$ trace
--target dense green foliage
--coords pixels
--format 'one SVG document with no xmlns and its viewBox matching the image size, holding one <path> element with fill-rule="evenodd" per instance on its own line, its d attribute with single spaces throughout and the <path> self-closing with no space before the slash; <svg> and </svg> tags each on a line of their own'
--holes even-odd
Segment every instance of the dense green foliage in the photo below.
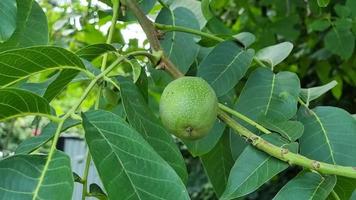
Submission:
<svg viewBox="0 0 356 200">
<path fill-rule="evenodd" d="M 127 0 L 74 1 L 37 0 L 0 0 L 0 199 L 71 199 L 75 181 L 83 185 L 83 198 L 94 197 L 101 199 L 256 199 L 355 199 L 356 179 L 356 119 L 351 113 L 356 113 L 356 57 L 355 48 L 356 26 L 356 0 L 339 1 L 243 0 L 147 0 L 143 1 Z M 72 129 L 84 138 L 89 150 L 83 177 L 73 176 L 69 155 L 57 150 L 58 139 L 67 129 Z M 192 121 L 205 137 L 184 140 L 170 135 L 176 132 L 165 119 L 164 113 L 180 114 L 178 123 Z M 102 188 L 87 181 L 90 159 L 94 162 L 102 183 Z M 192 79 L 202 81 L 186 86 L 181 81 L 183 75 L 201 77 Z M 166 97 L 170 92 L 179 94 L 173 100 Z M 185 99 L 190 96 L 199 98 L 197 102 Z M 165 111 L 160 113 L 160 99 Z M 193 113 L 186 116 L 185 108 Z M 138 37 L 144 33 L 147 39 Z M 175 83 L 180 83 L 172 88 L 168 88 Z M 30 128 L 34 137 L 29 137 Z"/>
</svg>

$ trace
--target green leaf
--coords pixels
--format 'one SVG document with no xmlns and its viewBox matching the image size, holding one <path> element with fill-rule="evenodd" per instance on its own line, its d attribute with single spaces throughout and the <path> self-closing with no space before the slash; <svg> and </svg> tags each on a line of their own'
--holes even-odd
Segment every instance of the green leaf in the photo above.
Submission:
<svg viewBox="0 0 356 200">
<path fill-rule="evenodd" d="M 311 101 L 316 99 L 330 90 L 335 87 L 338 83 L 336 81 L 332 81 L 324 85 L 310 88 L 305 88 L 307 89 L 302 88 L 299 95 L 302 100 L 308 105 Z"/>
<path fill-rule="evenodd" d="M 328 107 L 317 107 L 311 110 L 304 107 L 298 112 L 298 120 L 304 124 L 304 133 L 300 140 L 300 152 L 309 158 L 333 164 L 336 164 L 348 166 L 354 166 L 356 162 L 356 145 L 354 141 L 356 141 L 356 120 L 348 113 L 342 109 L 334 107 Z"/>
<path fill-rule="evenodd" d="M 138 88 L 140 91 L 146 102 L 148 102 L 148 78 L 145 70 L 141 70 L 141 71 L 140 75 L 138 79 L 135 83 L 135 84 Z"/>
<path fill-rule="evenodd" d="M 182 181 L 172 168 L 168 165 L 142 137 L 142 136 L 131 127 L 121 118 L 109 112 L 98 110 L 88 112 L 83 114 L 83 125 L 88 146 L 94 162 L 109 198 L 110 199 L 170 199 L 173 197 L 176 199 L 190 199 Z M 165 150 L 170 151 L 170 149 Z"/>
<path fill-rule="evenodd" d="M 237 39 L 237 40 L 243 44 L 245 48 L 249 47 L 250 45 L 254 43 L 256 39 L 255 35 L 251 34 L 253 33 L 247 32 L 242 32 L 238 34 L 233 36 L 233 38 Z"/>
<path fill-rule="evenodd" d="M 328 20 L 324 19 L 318 19 L 314 21 L 310 24 L 309 23 L 308 30 L 309 32 L 316 31 L 323 31 L 330 27 L 331 25 L 331 24 Z"/>
<path fill-rule="evenodd" d="M 338 55 L 345 60 L 346 60 L 351 57 L 353 53 L 355 44 L 355 37 L 351 31 L 349 30 L 345 30 L 343 27 L 339 26 L 335 26 L 334 28 L 329 31 L 326 35 L 324 39 L 325 48 L 331 52 L 337 55 Z"/>
<path fill-rule="evenodd" d="M 210 32 L 215 34 L 222 35 L 232 35 L 233 33 L 231 29 L 221 20 L 217 17 L 213 17 L 207 22 L 206 27 Z"/>
<path fill-rule="evenodd" d="M 71 169 L 70 158 L 65 154 L 59 151 L 55 151 L 54 155 L 47 168 L 45 166 L 47 156 L 43 155 L 15 155 L 0 161 L 0 176 L 2 177 L 0 180 L 0 199 L 25 200 L 41 199 L 44 200 L 56 200 L 71 199 L 72 197 L 74 180 Z"/>
<path fill-rule="evenodd" d="M 296 74 L 289 72 L 282 72 L 275 74 L 270 70 L 266 68 L 259 68 L 251 73 L 240 95 L 236 108 L 236 110 L 252 119 L 256 121 L 262 118 L 269 118 L 275 122 L 280 122 L 289 120 L 296 114 L 297 108 L 297 103 L 300 90 L 300 85 L 299 80 Z M 256 129 L 248 125 L 252 130 Z M 242 123 L 247 125 L 245 122 L 240 122 Z"/>
<path fill-rule="evenodd" d="M 49 85 L 53 83 L 58 77 L 58 74 L 55 74 L 46 80 L 42 82 L 35 83 L 31 82 L 25 82 L 21 83 L 20 81 L 20 85 L 18 87 L 21 89 L 27 90 L 31 92 L 35 93 L 38 95 L 43 97 L 45 94 Z"/>
<path fill-rule="evenodd" d="M 0 1 L 0 44 L 5 41 L 9 39 L 15 30 L 16 28 L 16 23 L 17 7 L 16 0 L 4 0 Z"/>
<path fill-rule="evenodd" d="M 190 153 L 194 156 L 200 156 L 205 154 L 212 150 L 219 140 L 220 138 L 223 134 L 225 127 L 225 123 L 217 119 L 213 127 L 209 133 L 204 137 L 200 139 L 194 141 L 184 140 L 184 143 L 187 147 Z"/>
<path fill-rule="evenodd" d="M 276 132 L 280 134 L 285 138 L 292 142 L 295 141 L 301 137 L 303 133 L 304 129 L 304 127 L 302 123 L 298 121 L 284 121 L 280 122 L 271 120 L 273 119 L 263 117 L 258 120 L 261 125 L 268 129 Z"/>
<path fill-rule="evenodd" d="M 335 26 L 340 30 L 347 30 L 352 28 L 353 21 L 351 19 L 347 18 L 337 18 L 334 22 Z"/>
<path fill-rule="evenodd" d="M 220 197 L 224 190 L 226 185 L 230 170 L 233 165 L 233 160 L 230 149 L 229 135 L 227 131 L 220 139 L 213 149 L 209 152 L 201 157 L 202 162 L 206 173 L 214 189 L 216 194 Z"/>
<path fill-rule="evenodd" d="M 156 0 L 139 0 L 137 2 L 141 10 L 144 14 L 148 14 L 150 11 L 154 6 L 156 2 Z M 133 21 L 137 20 L 135 16 L 131 11 L 132 10 L 127 9 L 125 13 L 125 16 L 119 16 L 119 20 L 122 21 L 128 22 L 129 21 Z M 109 0 L 101 0 L 103 1 L 110 2 L 107 4 L 112 5 L 111 1 Z M 121 12 L 119 12 L 119 15 L 124 14 Z"/>
<path fill-rule="evenodd" d="M 333 190 L 337 193 L 341 200 L 342 199 L 346 199 L 344 200 L 350 199 L 351 196 L 354 191 L 356 191 L 356 181 L 355 179 L 338 176 L 337 177 L 337 182 Z M 330 199 L 334 199 L 335 198 L 331 197 Z M 331 196 L 333 195 L 329 195 Z"/>
<path fill-rule="evenodd" d="M 165 37 L 160 42 L 165 53 L 170 59 L 178 68 L 181 72 L 186 73 L 191 65 L 194 61 L 197 55 L 198 51 L 198 46 L 194 40 L 194 35 L 186 33 L 173 31 L 171 32 L 166 32 L 163 37 Z M 199 24 L 193 13 L 189 10 L 183 7 L 179 7 L 171 11 L 167 8 L 163 8 L 158 15 L 155 21 L 162 24 L 167 24 L 175 26 L 181 26 L 193 29 L 199 30 Z"/>
<path fill-rule="evenodd" d="M 78 57 L 74 54 L 64 49 L 59 47 L 41 46 L 36 46 L 38 47 L 33 47 L 11 50 L 0 53 L 0 86 L 6 87 L 37 73 L 44 72 L 50 70 L 72 69 L 79 70 L 85 70 L 85 66 Z"/>
<path fill-rule="evenodd" d="M 232 199 L 244 196 L 254 191 L 266 182 L 282 171 L 288 168 L 288 164 L 273 157 L 259 150 L 252 146 L 247 146 L 246 148 L 239 157 L 232 168 L 229 177 L 226 188 L 220 200 L 225 200 Z M 298 151 L 297 150 L 297 143 L 286 144 L 280 140 L 280 138 L 276 134 L 270 135 L 264 135 L 264 138 L 269 141 L 276 145 L 289 149 L 294 152 Z"/>
<path fill-rule="evenodd" d="M 339 17 L 345 18 L 349 16 L 350 16 L 351 12 L 351 9 L 350 11 L 349 7 L 343 5 L 337 4 L 334 7 L 334 9 L 336 13 Z"/>
<path fill-rule="evenodd" d="M 280 17 L 277 19 L 271 24 L 267 23 L 262 29 L 266 29 L 261 35 L 261 37 L 265 38 L 267 34 L 267 38 L 273 43 L 275 43 L 276 37 L 278 38 L 282 37 L 286 40 L 293 41 L 297 41 L 301 33 L 300 28 L 297 27 L 303 26 L 301 22 L 302 20 L 297 12 L 294 13 L 291 13 L 287 16 Z M 271 31 L 274 34 L 270 34 Z M 283 12 L 285 11 L 280 11 Z"/>
<path fill-rule="evenodd" d="M 210 4 L 211 6 L 214 10 L 218 10 L 224 8 L 224 6 L 228 3 L 230 2 L 227 0 L 210 0 Z"/>
<path fill-rule="evenodd" d="M 343 79 L 340 75 L 336 75 L 334 78 L 337 82 L 338 83 L 335 87 L 331 89 L 331 91 L 334 97 L 339 100 L 342 95 L 343 89 Z"/>
<path fill-rule="evenodd" d="M 248 145 L 249 144 L 246 139 L 240 136 L 239 133 L 236 132 L 232 129 L 230 129 L 230 134 L 229 132 L 230 138 L 230 145 L 231 153 L 233 157 L 234 160 L 236 160 Z"/>
<path fill-rule="evenodd" d="M 31 92 L 25 90 L 14 88 L 7 88 L 5 89 L 0 89 L 0 121 L 2 121 L 13 118 L 28 115 L 38 115 L 47 117 L 51 119 L 51 111 L 49 103 L 43 98 Z"/>
<path fill-rule="evenodd" d="M 317 0 L 317 2 L 320 8 L 321 7 L 327 7 L 328 3 L 329 5 L 330 0 Z"/>
<path fill-rule="evenodd" d="M 15 151 L 15 154 L 28 154 L 39 148 L 41 146 L 48 142 L 49 140 L 53 138 L 54 135 L 57 128 L 57 123 L 51 122 L 45 126 L 42 130 L 40 135 L 35 137 L 29 138 L 24 141 L 21 143 L 19 145 Z M 69 118 L 64 122 L 61 132 L 63 132 L 70 128 L 80 124 L 80 121 Z"/>
<path fill-rule="evenodd" d="M 163 127 L 161 123 L 149 108 L 145 100 L 137 87 L 130 79 L 123 77 L 119 77 L 120 88 L 121 96 L 125 111 L 127 115 L 128 121 L 147 141 L 160 156 L 169 163 L 182 179 L 184 183 L 187 179 L 187 173 L 185 165 L 184 160 L 179 150 L 173 140 L 170 133 Z"/>
<path fill-rule="evenodd" d="M 202 13 L 206 20 L 210 20 L 213 16 L 214 18 L 214 14 L 211 10 L 210 5 L 210 0 L 202 0 L 201 3 L 201 9 Z"/>
<path fill-rule="evenodd" d="M 46 90 L 45 94 L 42 96 L 45 98 L 49 101 L 53 100 L 57 95 L 59 95 L 62 90 L 76 77 L 79 72 L 77 69 L 64 69 L 63 71 L 62 69 L 58 76 L 54 81 L 50 83 Z"/>
<path fill-rule="evenodd" d="M 78 56 L 89 61 L 91 61 L 103 54 L 106 53 L 113 51 L 112 52 L 116 51 L 116 48 L 113 46 L 109 44 L 96 44 L 92 45 L 86 46 L 82 48 L 75 52 Z"/>
<path fill-rule="evenodd" d="M 264 62 L 268 63 L 271 66 L 272 70 L 277 64 L 281 63 L 284 59 L 288 57 L 288 56 L 291 52 L 293 48 L 293 44 L 289 42 L 283 42 L 278 44 L 263 48 L 256 53 L 256 58 Z"/>
<path fill-rule="evenodd" d="M 345 5 L 349 8 L 355 8 L 356 6 L 356 1 L 352 0 L 346 0 L 346 1 Z M 355 9 L 351 9 L 351 16 L 355 18 L 356 16 L 356 10 Z"/>
<path fill-rule="evenodd" d="M 44 96 L 48 101 L 52 100 L 80 71 L 85 71 L 85 67 L 79 57 L 69 51 L 59 47 L 41 46 L 33 47 L 11 50 L 0 53 L 0 88 L 4 88 L 27 78 L 33 75 L 51 70 L 62 70 L 56 79 L 49 84 Z"/>
<path fill-rule="evenodd" d="M 231 90 L 239 81 L 245 74 L 251 63 L 254 53 L 252 49 L 246 51 L 235 43 L 231 41 L 227 41 L 219 44 L 210 52 L 200 64 L 198 67 L 198 75 L 204 79 L 212 86 L 216 93 L 218 97 L 222 96 Z"/>
<path fill-rule="evenodd" d="M 317 173 L 309 172 L 305 173 L 297 176 L 287 183 L 277 194 L 272 200 L 283 200 L 287 199 L 292 200 L 299 200 L 303 199 L 316 200 L 326 199 L 332 190 L 335 185 L 336 181 L 336 176 L 329 176 L 323 177 Z"/>
<path fill-rule="evenodd" d="M 143 69 L 142 71 L 142 67 L 141 64 L 137 61 L 139 60 L 128 60 L 127 63 L 131 66 L 132 70 L 132 78 L 134 83 L 136 83 L 138 80 L 141 74 L 141 71 L 145 72 L 144 71 Z"/>
<path fill-rule="evenodd" d="M 167 1 L 171 1 L 170 6 L 169 6 L 171 10 L 173 10 L 180 7 L 188 9 L 194 14 L 199 24 L 199 30 L 201 30 L 205 25 L 207 21 L 204 16 L 202 10 L 201 11 L 202 6 L 200 1 L 182 0 L 177 1 L 175 0 L 165 0 Z"/>
<path fill-rule="evenodd" d="M 10 49 L 22 47 L 27 47 L 37 45 L 43 45 L 48 43 L 49 34 L 48 29 L 47 19 L 42 9 L 35 0 L 17 0 L 17 7 L 16 26 L 16 30 L 7 41 L 0 45 L 0 52 Z"/>
</svg>

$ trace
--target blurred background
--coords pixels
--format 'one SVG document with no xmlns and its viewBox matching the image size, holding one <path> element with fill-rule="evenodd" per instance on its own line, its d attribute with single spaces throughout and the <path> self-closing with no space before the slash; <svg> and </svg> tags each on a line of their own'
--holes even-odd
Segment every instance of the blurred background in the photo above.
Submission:
<svg viewBox="0 0 356 200">
<path fill-rule="evenodd" d="M 294 48 L 290 56 L 281 64 L 277 66 L 276 71 L 286 70 L 298 73 L 303 88 L 325 84 L 335 79 L 338 84 L 332 91 L 312 103 L 336 106 L 343 108 L 352 114 L 356 113 L 356 55 L 354 50 L 356 33 L 356 0 L 343 1 L 339 0 L 331 1 L 327 7 L 320 7 L 316 0 L 301 0 L 297 1 L 287 0 L 211 0 L 210 5 L 213 12 L 213 17 L 207 23 L 203 30 L 216 34 L 232 35 L 242 32 L 252 32 L 256 37 L 256 41 L 251 47 L 258 49 L 284 41 L 289 41 L 294 44 Z M 108 1 L 91 0 L 37 0 L 47 15 L 50 33 L 50 44 L 60 46 L 75 51 L 86 45 L 101 43 L 105 43 L 112 13 Z M 33 124 L 34 118 L 28 117 L 0 123 L 0 158 L 11 154 L 24 139 L 41 134 L 41 127 L 48 122 L 44 120 Z M 198 158 L 193 158 L 184 146 L 177 141 L 186 160 L 190 176 L 188 186 L 192 199 L 207 200 L 216 199 Z M 149 45 L 140 26 L 129 19 L 125 22 L 121 21 L 117 22 L 113 43 L 127 50 L 148 49 Z M 257 191 L 249 195 L 244 199 L 271 199 L 286 182 L 299 171 L 291 168 L 270 181 Z M 86 82 L 78 82 L 72 84 L 51 103 L 58 115 L 65 113 L 82 93 Z M 149 86 L 150 105 L 154 110 L 157 105 L 157 98 L 165 85 L 164 81 L 158 81 L 149 76 Z M 92 94 L 84 103 L 84 110 L 89 108 L 94 104 L 96 96 Z M 78 127 L 67 131 L 69 135 L 81 138 L 82 130 Z M 159 4 L 155 4 L 149 13 L 149 17 L 154 20 L 158 10 L 161 8 Z M 126 74 L 133 73 L 131 67 L 123 65 L 117 73 Z M 196 0 L 176 0 L 185 1 L 187 5 L 196 3 Z M 39 75 L 32 78 L 40 82 L 44 78 Z M 92 64 L 99 66 L 102 60 L 98 59 Z"/>
</svg>

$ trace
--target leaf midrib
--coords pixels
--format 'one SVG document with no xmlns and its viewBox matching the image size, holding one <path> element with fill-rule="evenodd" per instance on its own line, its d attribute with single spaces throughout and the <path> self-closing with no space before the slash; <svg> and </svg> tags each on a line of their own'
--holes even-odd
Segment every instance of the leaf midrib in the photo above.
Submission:
<svg viewBox="0 0 356 200">
<path fill-rule="evenodd" d="M 318 190 L 321 186 L 322 184 L 325 180 L 325 178 L 323 177 L 321 177 L 321 182 L 319 183 L 310 197 L 309 200 L 312 200 L 314 196 Z"/>
<path fill-rule="evenodd" d="M 229 69 L 230 69 L 231 66 L 235 61 L 244 51 L 245 50 L 241 50 L 234 58 L 221 73 L 211 82 L 211 86 L 212 85 L 218 80 L 219 80 L 222 75 Z"/>
<path fill-rule="evenodd" d="M 271 158 L 271 156 L 268 157 L 250 173 L 250 175 L 248 175 L 242 182 L 241 180 L 241 184 L 238 185 L 232 194 L 229 194 L 230 197 L 236 192 L 239 187 L 241 187 L 245 182 L 246 184 L 246 180 L 248 180 L 261 166 L 268 162 Z M 236 198 L 240 196 L 235 196 L 232 198 Z M 240 159 L 236 160 L 236 162 L 240 161 L 238 160 Z M 240 195 L 241 197 L 241 194 Z"/>
<path fill-rule="evenodd" d="M 88 120 L 87 119 L 87 123 L 91 124 L 93 127 L 97 129 L 97 130 L 100 134 L 105 140 L 109 146 L 122 167 L 122 168 L 124 171 L 124 172 L 128 178 L 130 182 L 130 183 L 133 188 L 135 192 L 135 193 L 140 200 L 142 200 L 137 190 L 137 189 L 132 181 L 130 176 L 124 165 L 121 160 L 117 154 L 114 150 L 113 145 L 112 147 L 112 143 L 110 143 L 108 139 L 103 133 L 100 128 L 99 128 L 94 124 L 92 123 Z"/>
<path fill-rule="evenodd" d="M 313 110 L 309 110 L 315 118 L 316 119 L 318 124 L 320 125 L 322 132 L 324 136 L 330 152 L 330 156 L 333 162 L 333 164 L 336 164 L 333 152 L 329 138 L 327 134 L 327 132 L 323 124 L 318 116 Z"/>
<path fill-rule="evenodd" d="M 175 43 L 176 31 L 173 31 L 172 36 L 172 40 L 169 52 L 168 57 L 171 57 L 171 55 L 173 51 L 173 47 Z M 175 17 L 174 12 L 170 9 L 169 9 L 172 19 L 172 26 L 175 26 L 176 25 L 175 21 Z"/>
<path fill-rule="evenodd" d="M 270 104 L 271 103 L 274 91 L 275 83 L 275 79 L 276 75 L 272 72 L 273 74 L 271 86 L 271 90 L 270 93 L 266 107 L 266 109 L 264 113 L 265 117 L 266 116 L 269 110 Z"/>
</svg>

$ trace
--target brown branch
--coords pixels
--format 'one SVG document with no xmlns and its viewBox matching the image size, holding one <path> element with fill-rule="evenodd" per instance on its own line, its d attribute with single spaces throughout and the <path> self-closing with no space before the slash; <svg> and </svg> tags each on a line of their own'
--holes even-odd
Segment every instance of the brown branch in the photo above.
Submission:
<svg viewBox="0 0 356 200">
<path fill-rule="evenodd" d="M 233 119 L 226 113 L 222 110 L 219 110 L 218 117 L 222 120 L 228 125 L 242 136 L 247 138 L 251 141 L 252 145 L 270 155 L 278 159 L 286 162 L 292 165 L 298 165 L 304 167 L 308 169 L 317 171 L 324 174 L 333 174 L 352 178 L 356 178 L 356 167 L 347 167 L 338 165 L 334 165 L 310 159 L 299 154 L 291 152 L 284 148 L 279 147 L 272 144 L 260 137 L 256 135 L 241 125 Z M 136 0 L 125 0 L 125 3 L 129 9 L 133 12 L 145 32 L 153 50 L 158 51 L 162 50 L 160 46 L 159 41 L 157 37 L 157 32 L 154 25 L 145 15 L 140 9 L 137 4 Z M 167 56 L 163 55 L 160 62 L 159 67 L 165 70 L 169 73 L 175 78 L 180 78 L 178 77 L 184 76 L 174 65 Z"/>
<path fill-rule="evenodd" d="M 125 0 L 123 3 L 132 11 L 145 33 L 153 51 L 161 51 L 162 49 L 160 45 L 160 43 L 158 39 L 158 33 L 153 23 L 146 16 L 139 7 L 136 1 L 137 0 Z M 178 78 L 184 76 L 184 74 L 178 70 L 170 60 L 165 54 L 163 54 L 160 62 L 158 65 L 158 69 L 162 69 L 168 71 L 174 78 Z"/>
</svg>

